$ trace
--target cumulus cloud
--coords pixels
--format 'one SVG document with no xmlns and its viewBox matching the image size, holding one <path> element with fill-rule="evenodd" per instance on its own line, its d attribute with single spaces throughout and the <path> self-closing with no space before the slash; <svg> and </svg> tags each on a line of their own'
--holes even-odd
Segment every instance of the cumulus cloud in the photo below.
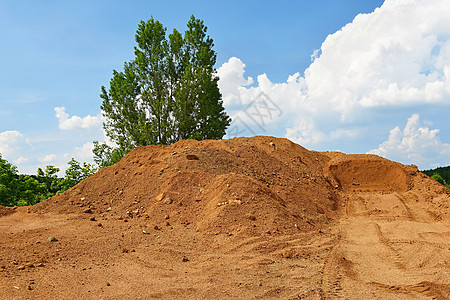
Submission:
<svg viewBox="0 0 450 300">
<path fill-rule="evenodd" d="M 92 161 L 93 159 L 93 154 L 92 149 L 93 151 L 94 146 L 93 142 L 88 142 L 79 147 L 75 147 L 73 151 L 69 153 L 65 153 L 64 156 L 65 160 L 69 161 L 72 157 L 79 161 Z"/>
<path fill-rule="evenodd" d="M 387 107 L 391 106 L 410 107 L 426 104 L 450 104 L 450 18 L 450 2 L 443 0 L 408 0 L 402 1 L 388 0 L 371 14 L 361 14 L 339 31 L 328 36 L 321 46 L 320 54 L 305 72 L 306 93 L 308 98 L 320 105 L 326 105 L 338 114 L 341 120 L 350 122 L 364 118 L 363 110 L 375 107 Z"/>
<path fill-rule="evenodd" d="M 269 120 L 272 127 L 264 126 L 264 131 L 256 125 L 251 127 L 256 134 L 269 134 L 279 136 L 285 136 L 306 146 L 317 149 L 327 149 L 349 145 L 359 145 L 373 138 L 382 136 L 385 132 L 394 127 L 399 117 L 403 119 L 415 112 L 424 113 L 424 106 L 428 112 L 427 118 L 433 119 L 432 114 L 442 114 L 442 107 L 450 107 L 450 17 L 450 2 L 445 0 L 386 0 L 382 6 L 371 13 L 357 15 L 353 21 L 327 37 L 320 47 L 311 56 L 312 63 L 303 74 L 298 73 L 291 75 L 284 83 L 273 83 L 266 74 L 258 75 L 255 83 L 249 78 L 245 78 L 245 64 L 237 58 L 232 58 L 218 69 L 220 88 L 223 94 L 225 104 L 232 117 L 241 116 L 238 112 L 243 110 L 262 93 L 272 100 L 284 114 L 280 118 Z"/>
<path fill-rule="evenodd" d="M 223 101 L 224 105 L 230 106 L 234 104 L 238 104 L 241 102 L 240 97 L 240 91 L 242 91 L 244 86 L 252 85 L 250 84 L 254 83 L 252 77 L 244 78 L 245 69 L 246 65 L 239 59 L 235 57 L 232 57 L 217 70 L 217 74 L 220 79 L 218 83 L 220 89 L 223 95 Z"/>
<path fill-rule="evenodd" d="M 65 107 L 56 107 L 54 108 L 58 123 L 59 129 L 64 130 L 85 129 L 95 128 L 99 127 L 102 123 L 102 115 L 92 116 L 88 115 L 85 117 L 73 116 L 69 118 L 69 114 L 65 113 Z"/>
<path fill-rule="evenodd" d="M 412 163 L 424 166 L 438 166 L 445 162 L 450 165 L 450 144 L 443 143 L 438 136 L 439 129 L 429 129 L 424 123 L 420 122 L 420 115 L 414 114 L 408 119 L 404 128 L 401 130 L 398 126 L 391 130 L 388 139 L 381 144 L 377 149 L 370 150 L 368 153 L 376 154 L 381 156 L 390 158 L 408 164 Z"/>
<path fill-rule="evenodd" d="M 450 12 L 450 2 L 441 0 L 425 1 L 421 0 L 393 1 L 388 0 L 371 14 L 361 14 L 339 31 L 327 37 L 321 48 L 322 53 L 307 70 L 305 76 L 309 89 L 314 91 L 315 98 L 331 102 L 344 119 L 351 118 L 354 110 L 363 107 L 387 106 L 391 105 L 400 106 L 428 103 L 449 103 L 450 84 L 449 80 L 450 46 L 450 21 L 447 16 Z"/>
<path fill-rule="evenodd" d="M 55 160 L 58 157 L 54 154 L 48 154 L 43 157 L 38 159 L 38 161 L 42 162 L 43 163 L 49 163 Z"/>
<path fill-rule="evenodd" d="M 30 161 L 29 160 L 29 159 L 25 157 L 21 156 L 20 156 L 12 162 L 15 164 L 24 164 Z"/>
<path fill-rule="evenodd" d="M 19 153 L 22 148 L 31 146 L 28 139 L 24 137 L 24 135 L 18 131 L 5 131 L 0 133 L 0 152 L 4 158 L 17 159 L 19 158 L 17 154 Z"/>
</svg>

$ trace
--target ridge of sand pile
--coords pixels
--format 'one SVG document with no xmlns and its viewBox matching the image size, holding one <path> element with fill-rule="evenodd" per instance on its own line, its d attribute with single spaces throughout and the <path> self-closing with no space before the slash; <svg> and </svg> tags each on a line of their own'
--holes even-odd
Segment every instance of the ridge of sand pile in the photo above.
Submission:
<svg viewBox="0 0 450 300">
<path fill-rule="evenodd" d="M 212 141 L 183 140 L 168 146 L 163 145 L 138 147 L 113 166 L 104 168 L 65 193 L 56 196 L 33 207 L 32 211 L 75 213 L 87 212 L 124 218 L 150 219 L 152 223 L 163 225 L 168 218 L 173 222 L 195 225 L 198 231 L 212 233 L 289 233 L 320 228 L 336 217 L 340 190 L 360 189 L 368 191 L 406 191 L 412 187 L 411 178 L 419 173 L 416 167 L 406 166 L 372 155 L 347 155 L 332 152 L 322 153 L 308 150 L 286 139 L 259 136 L 251 138 L 236 138 L 228 140 Z"/>
</svg>

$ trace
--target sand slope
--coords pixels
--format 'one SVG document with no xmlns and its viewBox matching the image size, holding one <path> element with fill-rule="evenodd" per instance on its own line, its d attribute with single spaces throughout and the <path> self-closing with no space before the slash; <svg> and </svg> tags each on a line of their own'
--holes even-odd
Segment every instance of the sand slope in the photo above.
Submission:
<svg viewBox="0 0 450 300">
<path fill-rule="evenodd" d="M 0 295 L 6 299 L 220 299 L 431 299 L 449 299 L 450 244 L 449 191 L 417 170 L 415 166 L 406 166 L 372 155 L 347 155 L 340 153 L 310 151 L 285 139 L 269 137 L 255 137 L 216 141 L 181 141 L 173 145 L 138 147 L 115 165 L 101 170 L 70 190 L 30 208 L 0 209 Z M 55 237 L 57 241 L 48 241 L 48 237 Z"/>
</svg>

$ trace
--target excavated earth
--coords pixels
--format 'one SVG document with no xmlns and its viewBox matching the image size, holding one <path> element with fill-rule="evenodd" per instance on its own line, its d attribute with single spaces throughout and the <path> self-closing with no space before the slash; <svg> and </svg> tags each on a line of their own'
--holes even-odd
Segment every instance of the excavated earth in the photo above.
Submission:
<svg viewBox="0 0 450 300">
<path fill-rule="evenodd" d="M 216 141 L 183 140 L 173 145 L 138 147 L 116 164 L 103 169 L 66 192 L 32 207 L 0 208 L 0 299 L 321 299 L 450 299 L 450 229 L 449 190 L 420 172 L 413 166 L 407 166 L 372 155 L 346 155 L 341 153 L 310 151 L 285 139 L 269 137 L 255 137 Z"/>
</svg>

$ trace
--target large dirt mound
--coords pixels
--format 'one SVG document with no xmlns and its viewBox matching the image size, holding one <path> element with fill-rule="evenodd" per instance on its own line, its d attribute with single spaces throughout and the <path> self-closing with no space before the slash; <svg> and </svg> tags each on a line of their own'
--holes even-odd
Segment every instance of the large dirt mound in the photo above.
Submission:
<svg viewBox="0 0 450 300">
<path fill-rule="evenodd" d="M 157 227 L 165 224 L 169 218 L 174 222 L 193 223 L 199 231 L 207 233 L 245 233 L 252 234 L 264 232 L 283 233 L 319 228 L 335 217 L 340 191 L 405 192 L 413 188 L 413 178 L 427 178 L 413 166 L 407 166 L 373 155 L 349 155 L 333 152 L 322 153 L 308 150 L 286 139 L 260 136 L 259 137 L 212 141 L 183 140 L 173 145 L 137 147 L 118 163 L 110 167 L 104 168 L 72 189 L 35 206 L 33 210 L 46 212 L 51 211 L 69 213 L 85 212 L 115 216 L 121 218 L 137 218 L 150 219 Z M 446 192 L 445 187 L 430 181 L 439 194 Z"/>
<path fill-rule="evenodd" d="M 113 166 L 104 168 L 68 191 L 32 207 L 22 208 L 0 208 L 0 294 L 4 299 L 345 299 L 450 299 L 450 251 L 449 190 L 411 166 L 407 166 L 372 155 L 346 155 L 342 153 L 310 151 L 285 139 L 269 137 L 254 137 L 215 141 L 183 140 L 173 145 L 138 147 Z"/>
<path fill-rule="evenodd" d="M 299 230 L 313 229 L 333 217 L 338 206 L 335 187 L 329 184 L 323 174 L 323 168 L 329 162 L 329 157 L 321 153 L 310 151 L 286 139 L 278 139 L 271 137 L 257 137 L 215 141 L 204 141 L 184 140 L 169 146 L 149 146 L 136 148 L 118 163 L 113 166 L 103 169 L 64 194 L 51 198 L 32 209 L 41 211 L 80 212 L 90 209 L 94 213 L 106 213 L 124 218 L 149 218 L 158 226 L 165 223 L 168 218 L 177 222 L 193 223 L 201 232 L 218 233 L 295 232 Z"/>
</svg>

